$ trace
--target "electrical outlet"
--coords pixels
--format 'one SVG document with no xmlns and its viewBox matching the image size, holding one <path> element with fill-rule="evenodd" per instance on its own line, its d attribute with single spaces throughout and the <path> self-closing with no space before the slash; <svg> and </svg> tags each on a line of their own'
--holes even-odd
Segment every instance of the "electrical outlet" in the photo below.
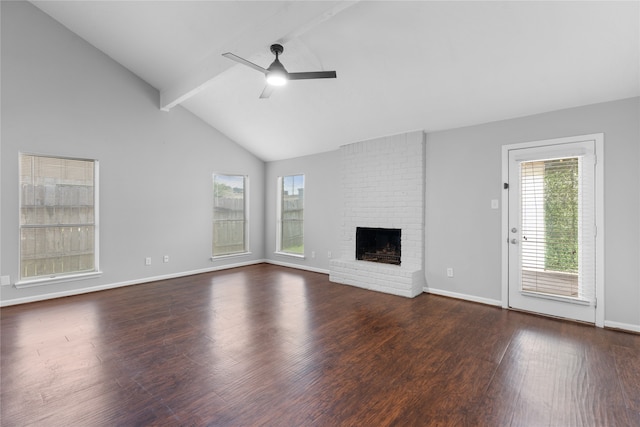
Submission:
<svg viewBox="0 0 640 427">
<path fill-rule="evenodd" d="M 4 286 L 12 284 L 11 283 L 10 276 L 8 275 L 4 276 L 1 276 L 0 279 L 0 286 Z"/>
<path fill-rule="evenodd" d="M 169 261 L 169 255 L 165 255 L 163 258 L 163 262 L 166 263 L 170 262 Z"/>
<path fill-rule="evenodd" d="M 455 276 L 454 275 L 453 268 L 449 267 L 446 271 L 447 277 L 451 278 Z"/>
<path fill-rule="evenodd" d="M 147 265 L 147 266 L 151 265 L 151 257 L 146 257 L 145 260 L 145 265 Z"/>
<path fill-rule="evenodd" d="M 312 251 L 311 254 L 311 258 L 315 258 L 315 251 Z"/>
<path fill-rule="evenodd" d="M 327 254 L 328 258 L 330 258 L 332 257 L 332 255 L 331 251 L 328 251 L 328 256 Z"/>
</svg>

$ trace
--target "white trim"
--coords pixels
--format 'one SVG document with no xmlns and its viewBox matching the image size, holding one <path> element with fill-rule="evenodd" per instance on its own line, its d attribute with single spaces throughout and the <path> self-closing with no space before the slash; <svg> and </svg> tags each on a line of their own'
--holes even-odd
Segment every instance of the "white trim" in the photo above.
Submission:
<svg viewBox="0 0 640 427">
<path fill-rule="evenodd" d="M 100 193 L 99 170 L 99 160 L 95 159 L 94 162 L 94 271 L 97 273 L 101 273 L 100 268 Z"/>
<path fill-rule="evenodd" d="M 96 287 L 85 288 L 28 297 L 0 301 L 0 307 L 4 307 L 64 297 L 84 294 L 156 281 L 188 276 L 193 275 L 264 263 L 303 270 L 329 275 L 330 271 L 328 270 L 294 264 L 280 262 L 273 260 L 262 259 L 258 260 L 245 262 L 179 273 L 146 278 L 110 284 L 101 285 Z M 502 301 L 442 290 L 432 288 L 424 287 L 423 292 L 433 294 L 499 307 L 502 305 Z M 640 333 L 640 325 L 636 325 L 611 321 L 605 321 L 603 327 Z"/>
<path fill-rule="evenodd" d="M 637 325 L 624 323 L 612 321 L 605 321 L 604 323 L 604 327 L 614 329 L 629 331 L 637 333 L 640 333 L 640 325 Z"/>
<path fill-rule="evenodd" d="M 501 300 L 496 300 L 458 293 L 437 289 L 433 289 L 426 287 L 422 290 L 426 293 L 454 298 L 499 307 L 503 304 Z M 607 328 L 637 333 L 640 333 L 640 325 L 630 324 L 606 320 L 602 327 Z"/>
<path fill-rule="evenodd" d="M 263 262 L 270 264 L 286 267 L 294 268 L 298 269 L 303 270 L 325 274 L 330 274 L 330 271 L 328 270 L 296 264 L 289 263 L 268 259 Z"/>
<path fill-rule="evenodd" d="M 502 301 L 500 300 L 491 299 L 472 295 L 458 293 L 434 288 L 424 287 L 423 290 L 426 293 L 454 298 L 483 304 L 488 305 L 500 307 L 502 306 Z"/>
<path fill-rule="evenodd" d="M 245 204 L 244 208 L 245 210 L 244 214 L 245 218 L 245 230 L 244 228 L 245 236 L 245 249 L 247 254 L 251 254 L 251 234 L 250 236 L 251 223 L 250 214 L 251 210 L 250 201 L 251 197 L 250 190 L 250 178 L 248 174 L 243 176 L 245 177 L 244 184 L 244 192 L 243 196 Z"/>
<path fill-rule="evenodd" d="M 546 299 L 563 302 L 570 304 L 576 304 L 586 306 L 593 304 L 588 300 L 575 297 L 566 296 L 549 294 L 540 292 L 530 291 L 521 290 L 520 293 L 522 296 Z"/>
<path fill-rule="evenodd" d="M 240 252 L 234 253 L 215 256 L 211 256 L 210 259 L 212 262 L 231 258 L 243 257 L 244 256 L 250 255 L 253 253 L 249 251 L 245 252 Z"/>
<path fill-rule="evenodd" d="M 596 193 L 595 197 L 596 235 L 596 271 L 595 275 L 596 285 L 596 315 L 595 324 L 599 327 L 605 327 L 605 228 L 604 207 L 605 203 L 604 194 L 604 133 L 593 134 L 595 142 L 596 161 L 595 168 L 595 189 Z"/>
<path fill-rule="evenodd" d="M 605 327 L 605 293 L 604 289 L 605 283 L 605 253 L 604 249 L 605 233 L 604 210 L 604 133 L 599 133 L 589 134 L 511 144 L 502 146 L 502 183 L 509 183 L 509 151 L 519 149 L 571 143 L 590 140 L 594 140 L 596 157 L 595 174 L 595 193 L 597 235 L 596 240 L 596 296 L 597 304 L 595 308 L 595 326 L 600 327 Z M 502 297 L 501 304 L 502 308 L 508 308 L 508 261 L 509 257 L 508 236 L 508 224 L 509 210 L 508 189 L 503 189 L 502 198 L 502 222 L 501 226 L 502 258 L 501 278 L 502 282 Z"/>
<path fill-rule="evenodd" d="M 298 254 L 283 252 L 279 251 L 275 251 L 274 254 L 277 255 L 281 255 L 283 256 L 297 258 L 301 259 L 305 259 L 306 258 L 304 254 Z"/>
<path fill-rule="evenodd" d="M 93 287 L 77 289 L 33 296 L 0 301 L 0 307 L 15 305 L 46 300 L 89 293 L 139 284 L 188 276 L 205 273 L 240 267 L 268 262 L 265 259 L 257 260 L 225 265 L 202 269 L 151 277 L 150 277 L 115 283 L 101 285 Z"/>
<path fill-rule="evenodd" d="M 509 192 L 508 187 L 504 189 L 504 184 L 508 185 L 509 179 L 509 150 L 513 145 L 502 145 L 501 180 L 501 184 L 503 187 L 501 201 L 501 245 L 502 249 L 501 254 L 501 296 L 502 294 L 501 307 L 508 310 L 508 295 L 509 273 L 508 269 L 509 261 L 509 246 L 508 248 L 509 234 L 508 228 L 509 222 Z"/>
<path fill-rule="evenodd" d="M 100 277 L 103 273 L 100 271 L 92 271 L 90 272 L 46 277 L 40 277 L 18 281 L 13 285 L 19 289 L 41 286 L 58 283 L 63 283 L 94 278 Z"/>
</svg>

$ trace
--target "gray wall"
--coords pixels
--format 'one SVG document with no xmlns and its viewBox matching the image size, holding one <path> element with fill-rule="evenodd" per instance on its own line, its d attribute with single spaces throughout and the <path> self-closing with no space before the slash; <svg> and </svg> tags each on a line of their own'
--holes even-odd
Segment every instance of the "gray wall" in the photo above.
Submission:
<svg viewBox="0 0 640 427">
<path fill-rule="evenodd" d="M 0 235 L 0 275 L 10 275 L 14 281 L 18 272 L 18 151 L 100 159 L 101 278 L 20 290 L 7 286 L 0 288 L 2 302 L 75 291 L 268 259 L 272 262 L 328 272 L 328 251 L 339 255 L 342 201 L 338 151 L 265 164 L 179 106 L 169 113 L 159 112 L 157 91 L 26 2 L 2 2 L 2 117 Z M 448 131 L 427 133 L 426 152 L 426 281 L 430 288 L 492 302 L 501 300 L 501 210 L 490 210 L 490 199 L 501 199 L 501 145 L 599 132 L 605 132 L 606 324 L 629 326 L 640 331 L 640 152 L 640 97 Z M 251 254 L 214 263 L 209 260 L 211 250 L 212 172 L 247 174 L 250 178 Z M 305 259 L 275 255 L 276 176 L 305 173 Z M 446 278 L 446 267 L 454 267 L 455 278 Z M 143 265 L 146 256 L 154 258 L 151 267 Z M 171 262 L 163 264 L 160 257 L 169 254 Z"/>
<path fill-rule="evenodd" d="M 157 91 L 27 2 L 2 2 L 2 58 L 1 235 L 1 275 L 10 275 L 13 282 L 18 276 L 18 152 L 99 159 L 100 166 L 100 259 L 103 275 L 99 278 L 19 290 L 11 286 L 2 286 L 0 296 L 3 302 L 49 294 L 56 294 L 214 268 L 221 265 L 263 260 L 264 163 L 181 107 L 168 113 L 160 111 Z M 250 179 L 251 254 L 214 262 L 210 261 L 212 240 L 212 172 L 247 174 Z M 144 266 L 144 257 L 152 257 L 152 266 Z M 162 255 L 170 255 L 170 263 L 162 263 Z"/>
<path fill-rule="evenodd" d="M 640 132 L 640 97 L 587 106 L 453 130 L 427 134 L 426 155 L 427 182 L 426 191 L 426 278 L 429 288 L 497 301 L 501 301 L 501 211 L 490 209 L 490 199 L 502 199 L 501 169 L 501 146 L 508 144 L 594 133 L 604 133 L 605 241 L 605 326 L 633 326 L 640 331 L 640 277 L 638 266 L 640 259 L 640 188 L 639 184 Z M 455 278 L 446 278 L 446 267 L 454 267 Z"/>
<path fill-rule="evenodd" d="M 498 199 L 502 204 L 501 155 L 502 145 L 594 133 L 604 133 L 605 241 L 605 325 L 640 331 L 640 200 L 640 98 L 627 99 L 446 131 L 426 133 L 426 239 L 425 272 L 428 288 L 443 293 L 488 303 L 500 304 L 502 299 L 501 270 L 501 209 L 491 209 L 491 199 Z M 331 223 L 340 228 L 340 217 L 335 214 L 343 209 L 335 195 L 339 185 L 339 151 L 267 164 L 266 257 L 271 260 L 325 269 L 328 265 L 324 255 L 320 259 L 288 260 L 273 254 L 275 246 L 275 182 L 278 175 L 305 172 L 308 176 L 306 230 L 306 252 L 324 253 L 317 248 L 339 248 L 340 235 L 331 230 Z M 454 278 L 446 278 L 446 267 L 454 267 Z M 326 230 L 325 234 L 309 234 L 316 230 Z"/>
<path fill-rule="evenodd" d="M 314 271 L 329 272 L 329 261 L 328 252 L 332 251 L 332 256 L 339 256 L 341 242 L 340 238 L 341 228 L 342 198 L 340 187 L 340 155 L 339 150 L 315 155 L 280 161 L 266 163 L 265 184 L 265 244 L 265 257 L 272 262 L 285 265 L 297 266 Z M 281 176 L 290 175 L 303 173 L 305 177 L 304 236 L 305 255 L 304 259 L 279 254 L 275 254 L 276 244 L 277 177 Z M 315 251 L 315 257 L 311 256 Z"/>
</svg>

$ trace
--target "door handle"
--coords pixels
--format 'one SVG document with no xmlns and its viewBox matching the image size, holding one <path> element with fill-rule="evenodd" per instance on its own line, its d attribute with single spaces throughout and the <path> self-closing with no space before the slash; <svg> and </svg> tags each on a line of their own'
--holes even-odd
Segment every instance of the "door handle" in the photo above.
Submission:
<svg viewBox="0 0 640 427">
<path fill-rule="evenodd" d="M 510 243 L 513 244 L 517 244 L 518 240 L 517 242 L 517 239 L 513 238 L 514 239 L 511 239 Z"/>
</svg>

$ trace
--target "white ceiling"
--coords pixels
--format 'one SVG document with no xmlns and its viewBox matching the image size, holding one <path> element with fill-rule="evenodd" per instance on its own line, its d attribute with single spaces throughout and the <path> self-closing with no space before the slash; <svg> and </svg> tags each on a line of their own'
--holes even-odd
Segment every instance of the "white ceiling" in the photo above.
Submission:
<svg viewBox="0 0 640 427">
<path fill-rule="evenodd" d="M 176 105 L 183 106 L 265 161 L 284 159 L 337 149 L 340 145 L 418 129 L 437 131 L 640 95 L 640 2 L 544 1 L 441 1 L 356 1 L 33 1 L 35 5 L 159 90 L 161 107 L 169 112 Z M 290 72 L 337 70 L 337 79 L 293 81 L 267 99 L 258 98 L 264 86 L 264 75 L 221 56 L 227 50 L 266 68 L 274 60 L 268 46 L 279 41 L 286 48 L 280 59 Z"/>
</svg>

